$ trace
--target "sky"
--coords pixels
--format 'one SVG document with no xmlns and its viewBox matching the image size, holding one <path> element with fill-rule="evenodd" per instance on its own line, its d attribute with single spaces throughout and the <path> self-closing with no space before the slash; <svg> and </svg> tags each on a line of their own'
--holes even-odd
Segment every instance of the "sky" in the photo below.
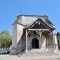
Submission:
<svg viewBox="0 0 60 60">
<path fill-rule="evenodd" d="M 60 32 L 60 0 L 0 0 L 0 32 L 4 30 L 8 30 L 12 35 L 12 30 L 13 28 L 12 23 L 16 20 L 16 16 L 21 15 L 19 14 L 23 14 L 26 15 L 24 14 L 29 15 L 47 15 L 48 16 L 50 21 L 54 24 L 56 28 L 56 32 Z"/>
</svg>

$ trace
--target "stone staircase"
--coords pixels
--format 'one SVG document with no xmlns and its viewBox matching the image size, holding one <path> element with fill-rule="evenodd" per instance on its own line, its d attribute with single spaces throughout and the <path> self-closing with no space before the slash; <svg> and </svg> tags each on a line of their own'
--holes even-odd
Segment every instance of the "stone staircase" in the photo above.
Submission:
<svg viewBox="0 0 60 60">
<path fill-rule="evenodd" d="M 39 49 L 34 49 L 30 51 L 29 50 L 29 54 L 38 55 L 55 55 L 57 54 L 52 51 L 43 50 Z"/>
</svg>

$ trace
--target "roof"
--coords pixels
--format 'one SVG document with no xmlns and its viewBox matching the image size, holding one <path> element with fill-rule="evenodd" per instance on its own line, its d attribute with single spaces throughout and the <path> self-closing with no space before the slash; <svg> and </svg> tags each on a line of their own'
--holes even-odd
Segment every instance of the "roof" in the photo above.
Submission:
<svg viewBox="0 0 60 60">
<path fill-rule="evenodd" d="M 21 16 L 27 16 L 38 17 L 44 17 L 48 18 L 48 16 L 46 15 L 28 15 L 20 14 L 22 15 L 18 15 L 17 18 Z"/>
<path fill-rule="evenodd" d="M 48 26 L 53 29 L 55 29 L 55 27 L 53 26 L 55 26 L 48 18 L 48 16 L 44 15 L 19 15 L 18 14 L 17 19 L 13 24 L 17 23 L 24 26 L 26 28 L 30 26 L 36 21 L 39 19 Z M 22 19 L 22 17 L 23 17 L 23 18 Z"/>
</svg>

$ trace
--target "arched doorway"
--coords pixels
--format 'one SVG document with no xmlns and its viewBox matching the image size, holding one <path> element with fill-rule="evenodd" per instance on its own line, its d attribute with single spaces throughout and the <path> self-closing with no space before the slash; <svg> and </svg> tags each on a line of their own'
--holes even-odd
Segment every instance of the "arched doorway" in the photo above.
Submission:
<svg viewBox="0 0 60 60">
<path fill-rule="evenodd" d="M 32 39 L 32 48 L 39 48 L 39 42 L 37 38 L 33 38 L 35 39 Z"/>
</svg>

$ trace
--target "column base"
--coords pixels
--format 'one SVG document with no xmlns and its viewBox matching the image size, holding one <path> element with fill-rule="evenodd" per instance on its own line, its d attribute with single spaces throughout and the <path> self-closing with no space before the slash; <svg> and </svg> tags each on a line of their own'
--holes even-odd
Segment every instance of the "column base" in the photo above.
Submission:
<svg viewBox="0 0 60 60">
<path fill-rule="evenodd" d="M 26 50 L 26 53 L 28 53 L 28 50 Z"/>
</svg>

